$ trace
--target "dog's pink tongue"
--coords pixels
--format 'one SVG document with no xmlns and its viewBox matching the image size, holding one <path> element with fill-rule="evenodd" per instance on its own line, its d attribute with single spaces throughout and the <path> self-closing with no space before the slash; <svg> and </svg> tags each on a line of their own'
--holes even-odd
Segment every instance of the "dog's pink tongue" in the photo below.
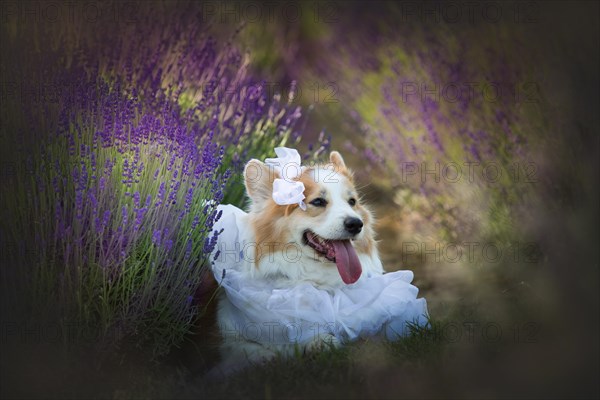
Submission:
<svg viewBox="0 0 600 400">
<path fill-rule="evenodd" d="M 350 241 L 351 240 L 337 240 L 331 242 L 335 249 L 336 264 L 340 275 L 345 284 L 351 284 L 357 281 L 361 275 L 362 269 L 359 259 Z"/>
</svg>

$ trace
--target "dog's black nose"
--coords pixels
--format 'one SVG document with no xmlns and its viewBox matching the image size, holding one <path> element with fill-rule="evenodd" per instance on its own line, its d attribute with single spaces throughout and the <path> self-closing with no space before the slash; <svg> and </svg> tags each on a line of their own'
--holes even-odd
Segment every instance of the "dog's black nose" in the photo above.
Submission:
<svg viewBox="0 0 600 400">
<path fill-rule="evenodd" d="M 346 218 L 344 222 L 345 230 L 354 235 L 359 234 L 363 226 L 363 222 L 359 219 L 350 217 L 352 218 Z"/>
</svg>

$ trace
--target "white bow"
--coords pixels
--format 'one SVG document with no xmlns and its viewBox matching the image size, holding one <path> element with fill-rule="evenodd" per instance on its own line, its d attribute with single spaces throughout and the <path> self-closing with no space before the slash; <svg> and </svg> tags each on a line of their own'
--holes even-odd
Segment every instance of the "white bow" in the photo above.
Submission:
<svg viewBox="0 0 600 400">
<path fill-rule="evenodd" d="M 305 197 L 303 193 L 305 189 L 303 182 L 293 180 L 300 177 L 306 168 L 301 166 L 301 158 L 297 150 L 284 147 L 278 147 L 274 150 L 279 158 L 268 158 L 264 160 L 266 164 L 273 167 L 282 178 L 275 179 L 273 183 L 273 199 L 277 204 L 281 205 L 298 204 L 302 210 L 306 210 L 306 205 L 303 201 Z"/>
</svg>

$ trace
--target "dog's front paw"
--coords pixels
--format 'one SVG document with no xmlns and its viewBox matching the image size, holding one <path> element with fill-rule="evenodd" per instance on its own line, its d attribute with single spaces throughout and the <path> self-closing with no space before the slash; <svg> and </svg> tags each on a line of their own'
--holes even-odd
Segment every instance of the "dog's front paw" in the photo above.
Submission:
<svg viewBox="0 0 600 400">
<path fill-rule="evenodd" d="M 340 348 L 342 345 L 341 341 L 333 335 L 329 334 L 321 334 L 323 335 L 318 335 L 313 338 L 304 348 L 304 352 L 307 353 L 315 351 L 320 351 L 335 348 Z"/>
</svg>

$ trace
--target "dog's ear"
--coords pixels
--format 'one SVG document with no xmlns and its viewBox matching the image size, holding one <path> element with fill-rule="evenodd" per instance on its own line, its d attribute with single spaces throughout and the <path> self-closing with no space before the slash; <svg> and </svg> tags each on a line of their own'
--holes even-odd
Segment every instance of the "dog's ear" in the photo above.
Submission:
<svg viewBox="0 0 600 400">
<path fill-rule="evenodd" d="M 246 165 L 244 171 L 244 178 L 246 190 L 249 196 L 254 202 L 259 203 L 267 201 L 268 199 L 272 198 L 273 184 L 274 179 L 278 177 L 277 173 L 271 168 L 262 162 L 256 159 L 251 159 Z"/>
<path fill-rule="evenodd" d="M 340 153 L 336 151 L 332 151 L 330 154 L 330 161 L 334 166 L 336 171 L 341 173 L 345 173 L 349 172 Z"/>
</svg>

